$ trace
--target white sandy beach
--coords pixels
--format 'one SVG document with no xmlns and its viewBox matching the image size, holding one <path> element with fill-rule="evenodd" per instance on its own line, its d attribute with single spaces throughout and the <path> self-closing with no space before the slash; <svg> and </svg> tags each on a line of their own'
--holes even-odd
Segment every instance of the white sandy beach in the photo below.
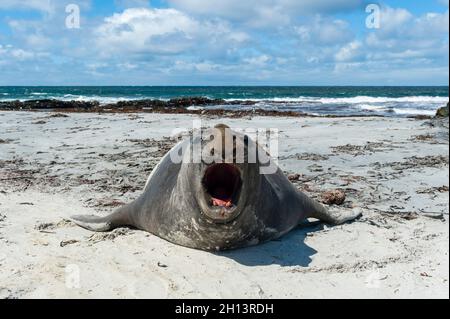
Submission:
<svg viewBox="0 0 450 319">
<path fill-rule="evenodd" d="M 202 118 L 203 125 L 210 126 L 222 122 L 232 127 L 276 128 L 280 129 L 280 166 L 289 174 L 301 174 L 296 186 L 314 198 L 320 198 L 322 191 L 343 189 L 348 196 L 341 209 L 360 208 L 364 214 L 362 219 L 336 228 L 320 224 L 300 227 L 281 240 L 248 249 L 214 254 L 180 247 L 138 230 L 120 229 L 108 234 L 94 234 L 65 221 L 72 214 L 108 214 L 116 207 L 138 197 L 153 167 L 175 142 L 170 138 L 173 128 L 191 129 L 194 116 L 155 114 L 69 114 L 65 117 L 52 117 L 50 113 L 28 112 L 0 112 L 0 298 L 449 298 L 449 292 L 449 168 L 448 119 L 445 127 L 429 120 L 390 118 L 316 118 L 260 117 L 236 119 Z"/>
</svg>

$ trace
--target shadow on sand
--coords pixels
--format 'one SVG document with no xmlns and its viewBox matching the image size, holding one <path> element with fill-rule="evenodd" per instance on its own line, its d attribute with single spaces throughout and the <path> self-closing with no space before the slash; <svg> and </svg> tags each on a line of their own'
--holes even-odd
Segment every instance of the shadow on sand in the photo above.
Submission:
<svg viewBox="0 0 450 319">
<path fill-rule="evenodd" d="M 315 223 L 312 223 L 300 226 L 283 237 L 281 239 L 257 246 L 233 251 L 223 252 L 216 254 L 219 256 L 230 258 L 243 265 L 248 266 L 266 266 L 271 265 L 308 267 L 312 260 L 311 257 L 318 252 L 304 243 L 305 239 L 308 233 L 318 231 L 323 229 L 323 225 L 319 225 Z"/>
</svg>

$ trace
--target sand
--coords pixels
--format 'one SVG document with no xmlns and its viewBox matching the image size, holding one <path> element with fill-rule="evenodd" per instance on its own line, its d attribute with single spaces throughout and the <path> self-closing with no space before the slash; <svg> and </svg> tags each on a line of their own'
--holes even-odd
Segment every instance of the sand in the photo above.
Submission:
<svg viewBox="0 0 450 319">
<path fill-rule="evenodd" d="M 448 122 L 394 118 L 330 118 L 248 117 L 239 119 L 201 118 L 206 127 L 223 121 L 232 127 L 276 128 L 280 129 L 280 165 L 287 174 L 300 174 L 294 185 L 318 200 L 324 191 L 339 189 L 346 193 L 346 201 L 339 209 L 361 209 L 364 217 L 352 223 L 336 227 L 315 223 L 301 226 L 279 241 L 241 250 L 214 254 L 180 247 L 139 230 L 119 229 L 107 234 L 93 234 L 68 222 L 66 217 L 76 214 L 106 214 L 139 195 L 152 169 L 176 141 L 173 128 L 189 130 L 195 117 L 190 115 L 158 114 L 69 114 L 65 117 L 37 112 L 0 112 L 0 298 L 449 298 L 449 196 L 448 191 L 449 165 Z"/>
</svg>

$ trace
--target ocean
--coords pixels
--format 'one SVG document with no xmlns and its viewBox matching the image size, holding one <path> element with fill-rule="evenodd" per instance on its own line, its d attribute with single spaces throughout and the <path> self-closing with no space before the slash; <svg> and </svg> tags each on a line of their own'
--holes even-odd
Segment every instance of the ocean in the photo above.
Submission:
<svg viewBox="0 0 450 319">
<path fill-rule="evenodd" d="M 449 86 L 429 87 L 310 87 L 207 87 L 202 86 L 190 87 L 123 87 L 0 87 L 0 102 L 50 99 L 85 101 L 96 100 L 103 104 L 127 100 L 157 99 L 164 100 L 182 97 L 206 97 L 212 99 L 222 99 L 231 101 L 243 101 L 242 105 L 221 105 L 207 106 L 211 108 L 245 109 L 254 108 L 285 111 L 298 111 L 318 115 L 378 115 L 389 116 L 434 115 L 437 109 L 447 104 L 449 97 Z M 256 105 L 246 106 L 244 101 L 257 101 Z"/>
</svg>

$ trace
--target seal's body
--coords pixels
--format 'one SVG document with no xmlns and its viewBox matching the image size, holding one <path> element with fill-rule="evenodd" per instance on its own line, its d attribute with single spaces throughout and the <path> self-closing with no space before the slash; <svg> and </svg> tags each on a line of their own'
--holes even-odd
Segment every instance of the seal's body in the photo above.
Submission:
<svg viewBox="0 0 450 319">
<path fill-rule="evenodd" d="M 103 218 L 92 216 L 76 216 L 71 219 L 84 228 L 95 231 L 108 231 L 121 226 L 131 226 L 149 232 L 173 243 L 192 248 L 210 251 L 234 249 L 253 245 L 279 238 L 293 229 L 303 220 L 310 216 L 332 224 L 340 224 L 358 217 L 358 213 L 351 213 L 347 215 L 331 214 L 321 205 L 297 190 L 277 166 L 271 174 L 262 174 L 260 160 L 250 161 L 249 150 L 256 149 L 258 154 L 265 154 L 264 150 L 247 136 L 230 130 L 225 125 L 219 125 L 214 132 L 206 131 L 207 136 L 215 136 L 214 140 L 208 143 L 207 151 L 203 153 L 203 161 L 195 163 L 183 157 L 182 163 L 174 162 L 174 158 L 197 142 L 204 146 L 205 141 L 188 139 L 175 146 L 162 160 L 151 174 L 143 193 L 136 201 L 119 209 L 111 215 Z M 244 160 L 239 162 L 235 153 L 238 148 L 245 151 Z M 233 150 L 231 158 L 226 159 L 226 153 L 216 151 L 226 149 Z M 217 138 L 217 129 L 223 138 Z M 235 139 L 224 138 L 229 135 Z"/>
</svg>

